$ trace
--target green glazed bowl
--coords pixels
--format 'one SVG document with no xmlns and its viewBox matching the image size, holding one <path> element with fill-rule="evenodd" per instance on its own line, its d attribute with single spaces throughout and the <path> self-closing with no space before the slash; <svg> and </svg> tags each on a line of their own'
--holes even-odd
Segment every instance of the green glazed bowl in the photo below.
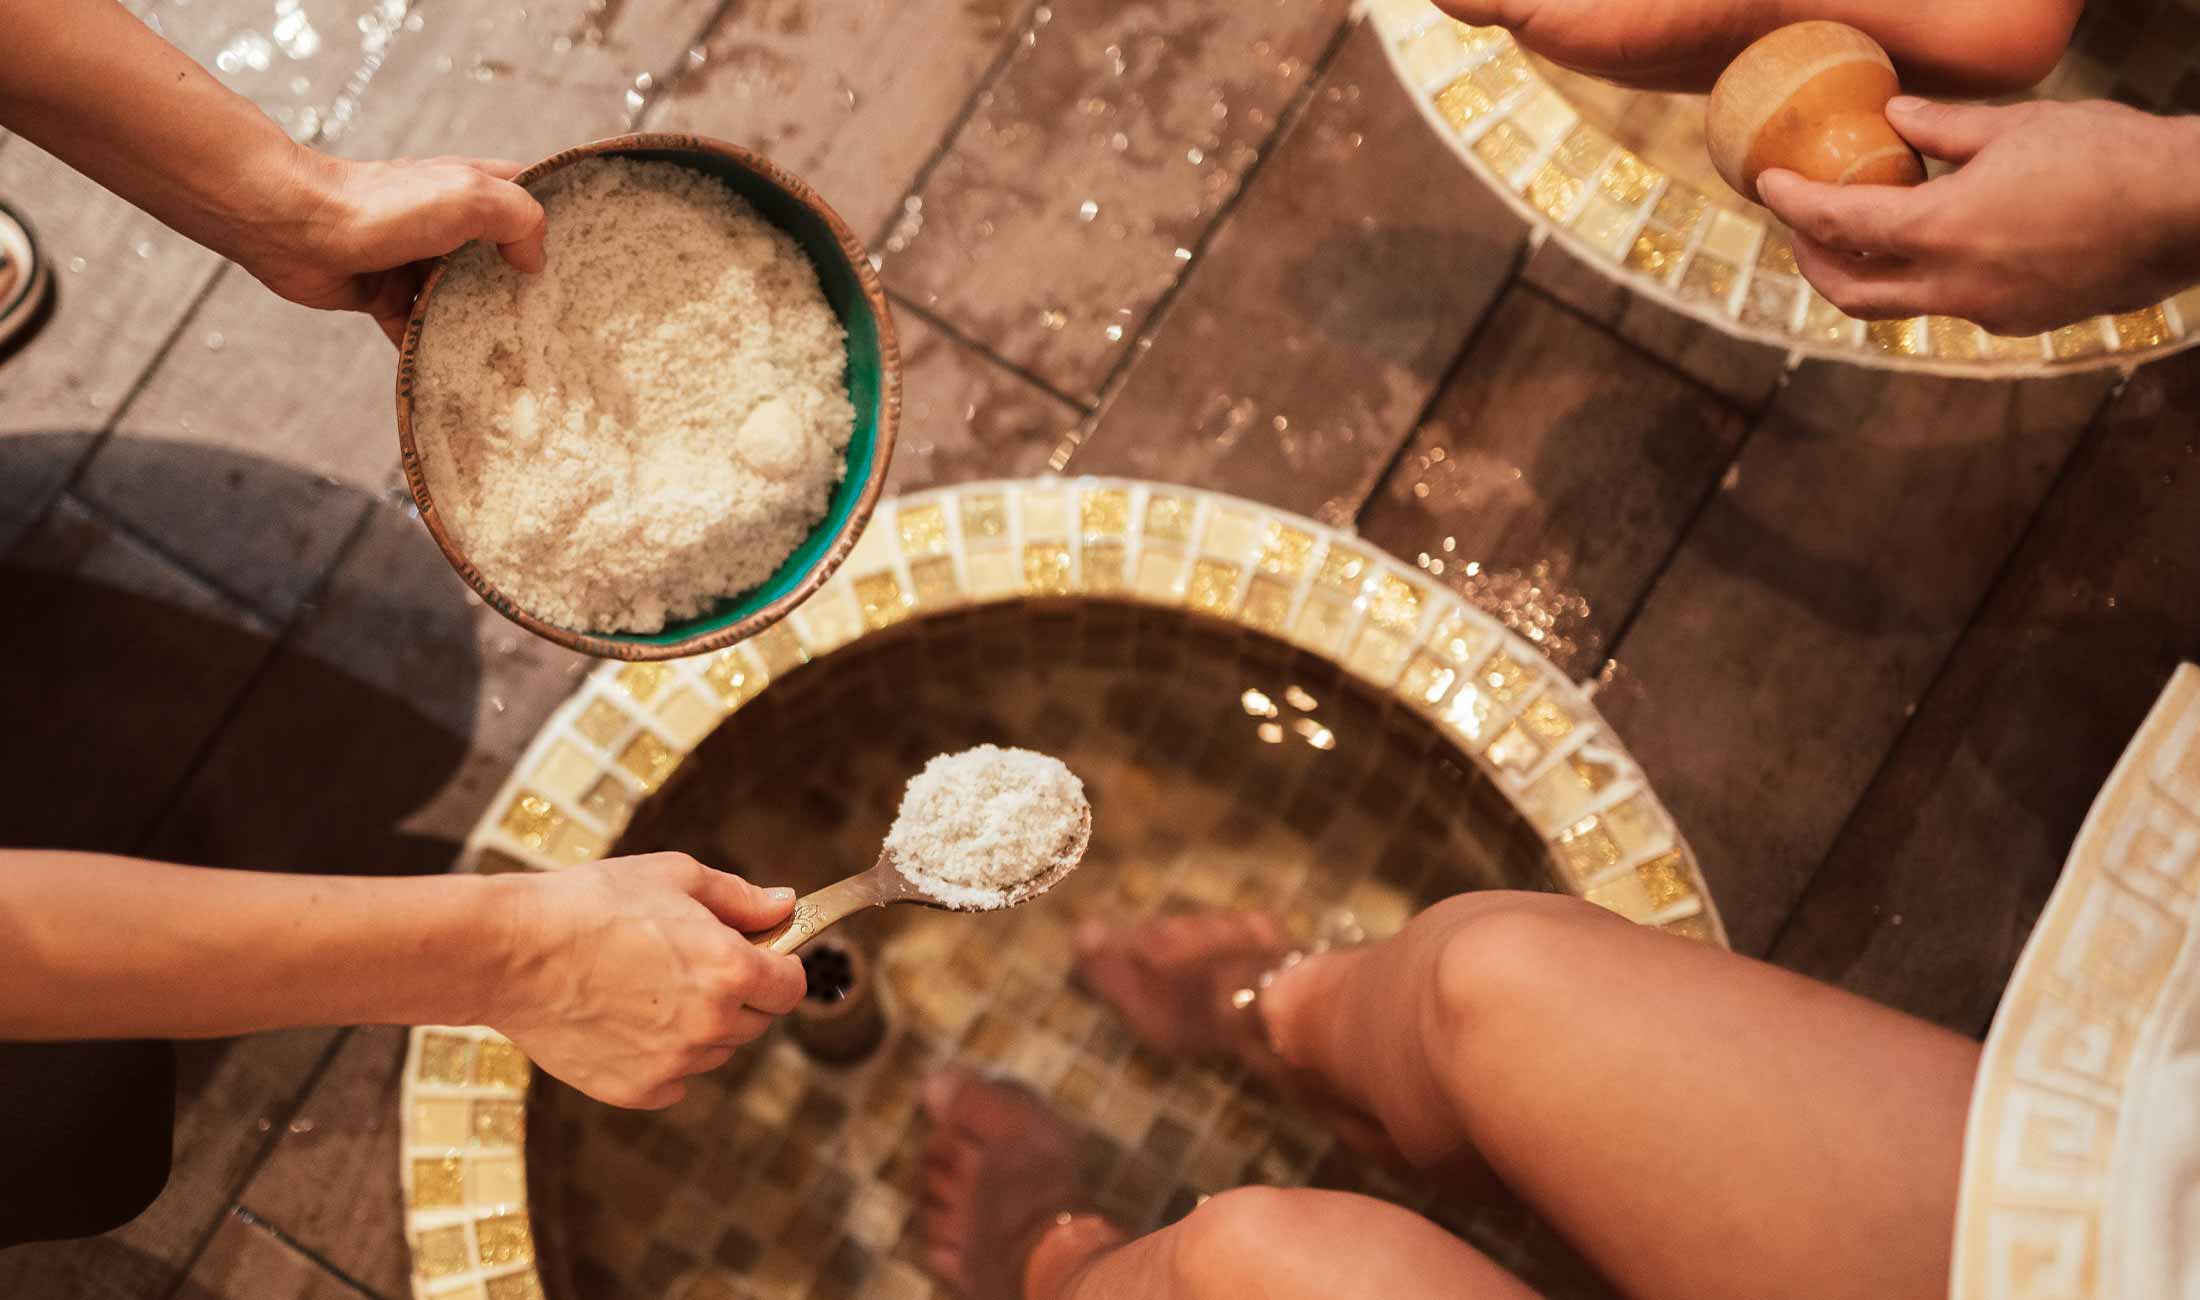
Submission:
<svg viewBox="0 0 2200 1300">
<path fill-rule="evenodd" d="M 492 585 L 464 555 L 432 500 L 413 434 L 413 391 L 427 305 L 445 270 L 440 261 L 429 275 L 413 308 L 401 346 L 395 395 L 404 474 L 423 522 L 453 567 L 492 608 L 535 634 L 582 653 L 609 659 L 660 660 L 708 652 L 747 639 L 780 620 L 817 590 L 844 561 L 868 523 L 884 484 L 901 414 L 901 361 L 887 300 L 867 252 L 845 223 L 809 186 L 760 155 L 723 141 L 687 134 L 638 133 L 601 140 L 556 154 L 524 170 L 514 179 L 524 186 L 580 159 L 608 155 L 677 163 L 714 175 L 797 241 L 816 268 L 824 294 L 847 332 L 847 387 L 857 420 L 846 451 L 846 471 L 819 523 L 773 575 L 755 588 L 722 598 L 712 610 L 654 633 L 590 633 L 549 623 L 524 610 Z"/>
</svg>

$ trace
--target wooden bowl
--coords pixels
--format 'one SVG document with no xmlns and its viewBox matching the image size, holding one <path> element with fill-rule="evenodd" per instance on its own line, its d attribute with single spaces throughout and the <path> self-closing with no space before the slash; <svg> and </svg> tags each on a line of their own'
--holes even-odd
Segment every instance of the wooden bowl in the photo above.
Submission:
<svg viewBox="0 0 2200 1300">
<path fill-rule="evenodd" d="M 1885 104 L 1901 90 L 1893 65 L 1882 47 L 1865 33 L 1839 23 L 1814 20 L 1777 29 L 1745 49 L 1716 82 L 1707 107 L 1706 130 L 1709 152 L 1719 173 L 1742 197 L 1761 203 L 1756 184 L 1764 170 L 1787 169 L 1814 180 L 1836 184 L 1918 185 L 1925 175 L 1921 159 L 1885 118 Z"/>
<path fill-rule="evenodd" d="M 857 418 L 846 452 L 846 471 L 819 523 L 773 575 L 751 590 L 725 596 L 710 610 L 652 633 L 582 631 L 547 622 L 517 605 L 487 580 L 462 552 L 433 499 L 414 437 L 413 396 L 427 307 L 447 267 L 441 262 L 430 272 L 410 316 L 400 351 L 396 390 L 399 437 L 406 480 L 423 521 L 451 565 L 492 608 L 535 634 L 581 653 L 616 660 L 661 660 L 702 653 L 743 641 L 777 622 L 816 591 L 843 562 L 868 524 L 882 490 L 898 428 L 901 400 L 901 361 L 888 303 L 867 251 L 847 225 L 808 185 L 755 152 L 715 139 L 687 134 L 639 133 L 604 139 L 553 155 L 524 170 L 514 179 L 524 186 L 580 160 L 609 155 L 680 164 L 716 177 L 797 242 L 815 265 L 825 297 L 848 334 L 847 390 Z"/>
</svg>

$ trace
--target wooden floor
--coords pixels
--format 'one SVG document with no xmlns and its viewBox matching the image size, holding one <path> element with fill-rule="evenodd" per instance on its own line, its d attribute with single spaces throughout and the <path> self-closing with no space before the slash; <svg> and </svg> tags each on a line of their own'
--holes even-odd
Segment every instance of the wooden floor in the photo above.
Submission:
<svg viewBox="0 0 2200 1300">
<path fill-rule="evenodd" d="M 1903 378 L 1781 359 L 1619 294 L 1528 234 L 1428 133 L 1343 1 L 535 0 L 519 5 L 302 0 L 319 42 L 276 41 L 269 0 L 138 0 L 163 32 L 323 147 L 357 157 L 460 152 L 526 159 L 635 125 L 699 130 L 759 147 L 809 177 L 880 251 L 908 353 L 909 421 L 894 472 L 900 486 L 1047 470 L 1138 474 L 1222 488 L 1341 522 L 1531 623 L 1569 672 L 1611 678 L 1600 699 L 1695 843 L 1739 948 L 1978 1034 L 2090 800 L 2175 662 L 2200 655 L 2200 355 L 2113 377 L 1998 384 Z M 59 311 L 33 345 L 0 366 L 0 841 L 117 850 L 203 863 L 356 872 L 432 871 L 445 862 L 507 765 L 585 665 L 524 636 L 467 599 L 398 494 L 389 350 L 366 321 L 296 310 L 18 140 L 0 139 L 0 195 L 28 210 L 60 263 Z M 0 1294 L 25 1300 L 404 1297 L 393 1153 L 398 1030 L 288 1032 L 190 1048 L 175 1179 L 152 1212 L 109 1238 L 0 1254 Z"/>
</svg>

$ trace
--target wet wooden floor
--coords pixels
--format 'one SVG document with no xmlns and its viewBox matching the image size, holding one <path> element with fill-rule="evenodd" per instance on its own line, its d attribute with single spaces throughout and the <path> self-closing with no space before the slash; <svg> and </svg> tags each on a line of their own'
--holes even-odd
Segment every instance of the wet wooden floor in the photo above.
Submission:
<svg viewBox="0 0 2200 1300">
<path fill-rule="evenodd" d="M 636 125 L 702 131 L 761 148 L 810 178 L 881 252 L 909 363 L 900 486 L 1046 471 L 1130 473 L 1215 487 L 1342 522 L 1535 627 L 1567 670 L 1610 679 L 1600 698 L 1698 849 L 1738 948 L 1979 1034 L 2088 803 L 2176 661 L 2200 655 L 2200 354 L 2114 377 L 1976 384 L 1782 361 L 1616 292 L 1529 233 L 1430 136 L 1342 0 L 1159 4 L 1056 0 L 532 0 L 527 5 L 300 0 L 315 39 L 276 26 L 272 0 L 138 0 L 151 22 L 303 135 L 356 158 L 456 152 L 527 159 Z M 297 310 L 20 141 L 0 138 L 0 194 L 29 212 L 57 260 L 61 298 L 51 323 L 0 375 L 0 839 L 237 866 L 361 872 L 436 870 L 582 665 L 471 605 L 398 493 L 388 348 L 368 322 Z M 152 1212 L 108 1238 L 0 1254 L 0 1294 L 27 1300 L 405 1297 L 393 1156 L 399 1030 L 288 1032 L 189 1047 L 176 1176 Z"/>
</svg>

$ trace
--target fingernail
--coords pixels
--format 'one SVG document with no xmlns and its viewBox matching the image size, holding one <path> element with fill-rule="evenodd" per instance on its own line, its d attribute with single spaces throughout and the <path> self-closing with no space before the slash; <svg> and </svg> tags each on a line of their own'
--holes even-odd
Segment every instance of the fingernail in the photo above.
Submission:
<svg viewBox="0 0 2200 1300">
<path fill-rule="evenodd" d="M 1889 100 L 1886 107 L 1887 111 L 1898 113 L 1910 113 L 1918 111 L 1926 107 L 1929 101 L 1916 96 L 1900 95 Z"/>
<path fill-rule="evenodd" d="M 790 887 L 774 887 L 766 890 L 766 897 L 770 900 L 776 902 L 787 902 L 795 899 L 797 893 Z"/>
</svg>

